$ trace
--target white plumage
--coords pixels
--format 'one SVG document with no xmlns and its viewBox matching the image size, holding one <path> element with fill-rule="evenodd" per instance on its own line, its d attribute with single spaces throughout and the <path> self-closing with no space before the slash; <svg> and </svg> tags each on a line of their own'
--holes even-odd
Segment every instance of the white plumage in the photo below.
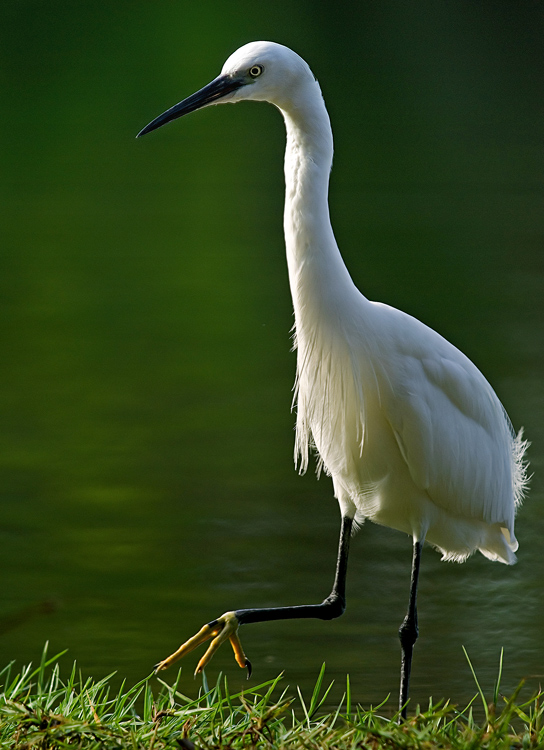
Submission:
<svg viewBox="0 0 544 750">
<path fill-rule="evenodd" d="M 158 666 L 163 669 L 207 637 L 217 637 L 198 667 L 199 671 L 226 637 L 237 639 L 237 624 L 284 617 L 335 617 L 343 611 L 345 574 L 351 519 L 360 524 L 366 519 L 409 533 L 414 539 L 414 558 L 409 611 L 400 632 L 404 654 L 400 706 L 405 716 L 412 648 L 417 636 L 416 592 L 420 550 L 424 539 L 440 550 L 444 559 L 461 561 L 477 549 L 491 559 L 513 564 L 518 544 L 514 532 L 514 516 L 526 486 L 525 441 L 513 432 L 509 420 L 494 391 L 473 363 L 440 335 L 406 313 L 365 298 L 354 285 L 338 249 L 329 219 L 328 188 L 333 152 L 332 133 L 321 90 L 308 65 L 293 51 L 272 42 L 257 42 L 243 46 L 227 60 L 220 75 L 206 87 L 163 114 L 143 130 L 142 134 L 193 110 L 210 104 L 248 100 L 272 102 L 282 113 L 287 131 L 285 170 L 286 191 L 284 225 L 290 286 L 294 305 L 297 364 L 295 395 L 297 412 L 295 458 L 303 472 L 307 467 L 312 444 L 319 454 L 319 463 L 331 477 L 344 520 L 334 592 L 322 604 L 263 610 L 238 610 L 219 617 Z M 243 651 L 233 642 L 239 663 L 244 663 Z"/>
<path fill-rule="evenodd" d="M 303 471 L 308 465 L 309 447 L 313 439 L 325 470 L 332 476 L 335 492 L 344 513 L 404 531 L 439 548 L 445 559 L 463 560 L 476 549 L 492 559 L 512 563 L 515 559 L 514 515 L 526 481 L 522 459 L 525 443 L 514 436 L 507 416 L 490 385 L 471 361 L 442 337 L 411 316 L 386 305 L 367 300 L 354 285 L 340 256 L 330 223 L 327 196 L 333 149 L 330 123 L 319 86 L 306 63 L 292 51 L 273 43 L 253 43 L 241 48 L 225 63 L 222 73 L 233 74 L 259 59 L 265 70 L 258 85 L 238 90 L 231 99 L 266 99 L 281 109 L 288 130 L 285 163 L 286 197 L 284 224 L 290 283 L 294 306 L 297 355 L 297 419 L 296 450 Z M 264 87 L 266 74 L 272 80 Z"/>
</svg>

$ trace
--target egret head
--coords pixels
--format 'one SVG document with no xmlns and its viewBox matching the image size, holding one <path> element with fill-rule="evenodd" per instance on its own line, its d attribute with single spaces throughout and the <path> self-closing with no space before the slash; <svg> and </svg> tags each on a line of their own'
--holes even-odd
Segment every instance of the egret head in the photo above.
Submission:
<svg viewBox="0 0 544 750">
<path fill-rule="evenodd" d="M 290 49 L 277 43 L 261 41 L 247 44 L 240 48 L 227 59 L 219 76 L 206 86 L 174 106 L 156 118 L 140 131 L 137 138 L 171 121 L 203 107 L 221 103 L 233 103 L 244 100 L 267 101 L 283 109 L 300 97 L 305 87 L 318 84 L 305 61 Z"/>
</svg>

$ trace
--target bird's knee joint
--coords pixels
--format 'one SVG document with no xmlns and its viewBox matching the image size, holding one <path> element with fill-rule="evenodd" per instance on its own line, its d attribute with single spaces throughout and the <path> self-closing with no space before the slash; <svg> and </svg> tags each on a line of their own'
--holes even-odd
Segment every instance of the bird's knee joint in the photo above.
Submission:
<svg viewBox="0 0 544 750">
<path fill-rule="evenodd" d="M 339 617 L 344 613 L 346 605 L 345 598 L 332 594 L 321 603 L 322 611 L 321 619 L 328 620 Z"/>
<path fill-rule="evenodd" d="M 410 618 L 406 617 L 401 625 L 399 629 L 399 638 L 403 648 L 410 647 L 414 645 L 419 635 L 419 631 L 417 621 Z"/>
</svg>

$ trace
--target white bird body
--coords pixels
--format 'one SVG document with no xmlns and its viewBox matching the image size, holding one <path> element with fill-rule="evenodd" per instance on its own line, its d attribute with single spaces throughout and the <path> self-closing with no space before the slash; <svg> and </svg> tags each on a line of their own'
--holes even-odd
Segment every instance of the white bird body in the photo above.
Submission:
<svg viewBox="0 0 544 750">
<path fill-rule="evenodd" d="M 277 619 L 311 617 L 330 619 L 344 612 L 347 562 L 352 524 L 368 519 L 414 536 L 409 610 L 399 632 L 402 648 L 400 715 L 405 718 L 413 647 L 418 635 L 416 599 L 421 550 L 425 539 L 441 551 L 444 559 L 462 561 L 477 549 L 490 559 L 510 564 L 515 561 L 514 515 L 526 485 L 525 442 L 520 434 L 516 437 L 498 397 L 475 365 L 451 343 L 410 315 L 364 297 L 355 286 L 340 255 L 329 219 L 328 190 L 333 151 L 332 131 L 320 88 L 308 65 L 292 50 L 271 42 L 254 42 L 239 49 L 227 60 L 219 77 L 151 122 L 140 134 L 146 133 L 182 115 L 211 104 L 245 100 L 268 101 L 281 110 L 286 126 L 285 182 L 286 186 L 284 225 L 289 277 L 295 317 L 295 345 L 297 349 L 295 460 L 304 472 L 312 445 L 318 450 L 319 462 L 331 476 L 343 516 L 335 583 L 330 596 L 318 605 L 235 610 L 211 622 L 157 667 L 163 669 L 208 638 L 215 638 L 196 669 L 200 672 L 223 640 L 230 637 L 239 665 L 249 665 L 236 633 L 240 624 Z"/>
<path fill-rule="evenodd" d="M 359 325 L 360 340 L 352 336 L 349 344 L 334 337 L 313 347 L 308 357 L 301 351 L 298 402 L 298 426 L 302 433 L 299 445 L 311 434 L 326 470 L 331 474 L 337 496 L 344 513 L 397 529 L 439 547 L 445 559 L 463 560 L 477 548 L 488 557 L 511 563 L 517 544 L 514 536 L 513 451 L 515 447 L 507 419 L 494 392 L 476 367 L 452 345 L 415 319 L 385 305 L 370 302 L 361 296 L 357 307 L 364 315 L 364 325 Z M 366 350 L 361 347 L 367 325 L 373 329 L 373 346 Z"/>
<path fill-rule="evenodd" d="M 297 350 L 297 428 L 295 452 L 304 471 L 308 464 L 309 446 L 314 443 L 325 470 L 332 476 L 335 492 L 344 514 L 374 521 L 426 540 L 441 550 L 445 559 L 463 560 L 478 548 L 488 558 L 508 563 L 515 561 L 514 513 L 523 488 L 522 441 L 513 437 L 509 420 L 494 391 L 475 365 L 453 345 L 416 319 L 387 305 L 367 300 L 354 285 L 339 252 L 329 220 L 328 185 L 333 153 L 332 130 L 319 86 L 305 62 L 288 49 L 274 44 L 271 51 L 295 57 L 291 66 L 298 71 L 296 90 L 286 97 L 284 76 L 282 100 L 272 101 L 283 113 L 287 131 L 285 163 L 286 194 L 284 224 L 289 275 L 295 314 L 295 339 Z M 261 61 L 265 57 L 251 43 L 234 54 L 226 63 L 222 73 L 243 67 L 245 51 Z"/>
</svg>

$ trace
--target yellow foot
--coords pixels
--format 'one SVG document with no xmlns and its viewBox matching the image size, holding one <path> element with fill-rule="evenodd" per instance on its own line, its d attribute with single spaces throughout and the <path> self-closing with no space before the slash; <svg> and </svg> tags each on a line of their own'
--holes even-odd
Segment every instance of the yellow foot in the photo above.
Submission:
<svg viewBox="0 0 544 750">
<path fill-rule="evenodd" d="M 234 611 L 227 612 L 217 619 L 210 622 L 203 626 L 199 632 L 180 646 L 178 650 L 162 661 L 155 667 L 155 673 L 164 670 L 208 639 L 213 639 L 204 655 L 200 660 L 195 671 L 195 675 L 200 673 L 208 664 L 217 650 L 225 640 L 229 639 L 234 652 L 235 658 L 239 666 L 248 670 L 248 680 L 251 675 L 252 668 L 250 662 L 245 655 L 238 634 L 239 622 Z"/>
</svg>

